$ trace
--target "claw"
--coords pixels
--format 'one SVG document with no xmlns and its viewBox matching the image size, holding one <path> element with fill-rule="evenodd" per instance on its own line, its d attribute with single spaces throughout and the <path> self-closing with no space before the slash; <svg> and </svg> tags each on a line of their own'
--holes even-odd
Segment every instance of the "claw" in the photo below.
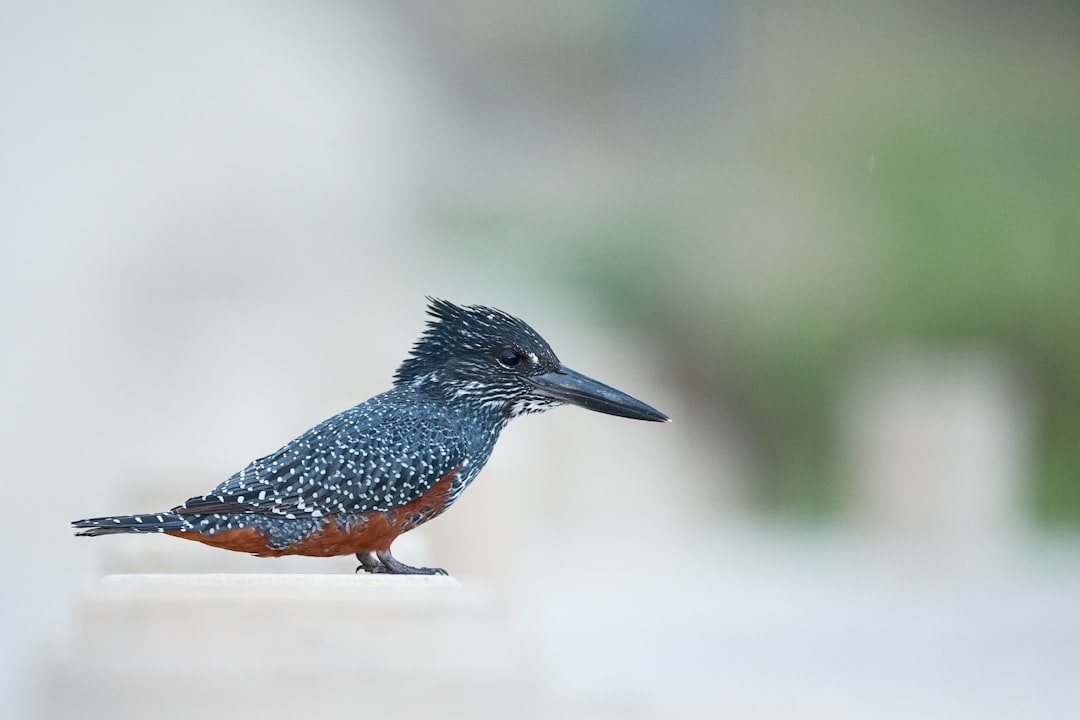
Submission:
<svg viewBox="0 0 1080 720">
<path fill-rule="evenodd" d="M 382 564 L 374 552 L 360 552 L 356 553 L 356 557 L 360 561 L 360 565 L 356 568 L 355 573 L 359 573 L 362 571 L 369 573 L 375 573 L 383 570 Z"/>
<path fill-rule="evenodd" d="M 382 566 L 376 568 L 369 568 L 368 571 L 374 573 L 419 575 L 447 575 L 447 571 L 441 568 L 414 567 L 401 562 L 392 556 L 389 550 L 385 551 L 379 551 L 375 553 Z"/>
</svg>

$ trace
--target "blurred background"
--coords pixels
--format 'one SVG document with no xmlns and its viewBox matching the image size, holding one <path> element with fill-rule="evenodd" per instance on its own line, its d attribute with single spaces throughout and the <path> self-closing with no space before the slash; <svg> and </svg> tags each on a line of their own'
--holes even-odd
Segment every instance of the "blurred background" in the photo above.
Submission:
<svg viewBox="0 0 1080 720">
<path fill-rule="evenodd" d="M 579 718 L 762 717 L 1071 717 L 1080 700 L 1080 7 L 1067 2 L 574 3 L 110 0 L 102 3 L 0 2 L 0 304 L 5 504 L 0 695 L 5 717 L 125 716 L 85 688 L 113 683 L 118 698 L 152 699 L 128 670 L 86 676 L 88 646 L 107 665 L 115 636 L 94 633 L 84 605 L 106 572 L 351 573 L 350 559 L 259 560 L 160 537 L 72 540 L 66 523 L 76 517 L 164 509 L 204 490 L 328 416 L 383 390 L 423 324 L 424 294 L 500 307 L 531 322 L 568 364 L 642 398 L 673 416 L 670 426 L 642 425 L 568 409 L 511 424 L 484 474 L 448 515 L 401 539 L 394 549 L 405 562 L 446 566 L 468 588 L 482 588 L 483 633 L 497 641 L 511 692 L 493 716 Z M 377 689 L 358 672 L 338 691 L 352 713 Z M 364 616 L 338 613 L 322 632 L 364 633 Z M 302 680 L 312 665 L 296 650 L 287 673 Z M 172 639 L 167 611 L 146 621 Z M 160 651 L 142 646 L 145 673 Z M 425 682 L 420 670 L 391 682 Z"/>
</svg>

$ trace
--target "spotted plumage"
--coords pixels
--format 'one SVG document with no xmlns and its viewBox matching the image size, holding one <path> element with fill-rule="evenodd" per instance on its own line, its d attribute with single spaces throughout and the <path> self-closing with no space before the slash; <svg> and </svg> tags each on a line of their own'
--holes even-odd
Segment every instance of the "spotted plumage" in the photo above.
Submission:
<svg viewBox="0 0 1080 720">
<path fill-rule="evenodd" d="M 392 388 L 317 425 L 273 453 L 254 461 L 205 495 L 196 496 L 167 512 L 87 519 L 72 523 L 84 535 L 160 532 L 224 548 L 268 556 L 292 554 L 323 556 L 355 554 L 368 572 L 433 573 L 443 570 L 405 566 L 390 555 L 392 539 L 444 512 L 471 483 L 487 461 L 504 426 L 514 417 L 569 403 L 606 413 L 644 420 L 667 420 L 666 416 L 638 400 L 563 366 L 546 341 L 524 322 L 501 311 L 483 306 L 458 306 L 442 300 L 430 300 L 428 327 L 396 372 Z"/>
</svg>

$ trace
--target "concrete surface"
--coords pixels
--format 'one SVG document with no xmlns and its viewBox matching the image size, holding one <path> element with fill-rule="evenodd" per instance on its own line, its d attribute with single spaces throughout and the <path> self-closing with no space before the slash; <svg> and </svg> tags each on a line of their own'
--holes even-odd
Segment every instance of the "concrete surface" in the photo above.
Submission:
<svg viewBox="0 0 1080 720">
<path fill-rule="evenodd" d="M 507 647 L 486 592 L 443 576 L 394 577 L 365 575 L 271 574 L 108 575 L 84 597 L 79 612 L 77 638 L 71 654 L 53 671 L 41 710 L 42 717 L 143 718 L 151 707 L 155 718 L 190 718 L 192 713 L 257 712 L 260 717 L 297 717 L 317 710 L 319 717 L 416 717 L 433 713 L 527 717 L 530 692 L 521 661 Z"/>
</svg>

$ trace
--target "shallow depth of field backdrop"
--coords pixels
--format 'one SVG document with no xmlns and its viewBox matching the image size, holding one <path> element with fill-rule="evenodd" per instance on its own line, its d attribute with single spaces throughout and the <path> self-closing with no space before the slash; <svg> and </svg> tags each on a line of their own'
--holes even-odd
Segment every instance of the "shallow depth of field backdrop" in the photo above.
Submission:
<svg viewBox="0 0 1080 720">
<path fill-rule="evenodd" d="M 511 424 L 487 470 L 455 508 L 398 550 L 405 561 L 435 563 L 491 590 L 535 676 L 542 717 L 1069 717 L 1080 697 L 1080 259 L 1080 11 L 1073 2 L 807 3 L 185 2 L 21 3 L 0 1 L 0 291 L 4 538 L 0 701 L 6 717 L 49 716 L 47 699 L 76 629 L 79 595 L 106 571 L 351 572 L 350 560 L 265 561 L 207 553 L 170 538 L 71 540 L 65 522 L 86 515 L 162 509 L 205 490 L 318 421 L 383 389 L 421 326 L 424 294 L 498 306 L 531 321 L 568 364 L 629 391 L 673 415 L 671 426 L 643 426 L 566 409 Z"/>
</svg>

